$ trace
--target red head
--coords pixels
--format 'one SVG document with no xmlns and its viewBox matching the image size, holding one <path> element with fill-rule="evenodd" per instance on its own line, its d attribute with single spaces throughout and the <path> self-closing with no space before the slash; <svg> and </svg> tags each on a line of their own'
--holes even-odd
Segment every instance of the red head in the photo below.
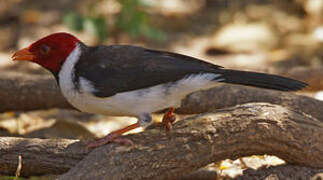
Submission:
<svg viewBox="0 0 323 180">
<path fill-rule="evenodd" d="M 13 60 L 22 60 L 31 61 L 40 65 L 54 73 L 58 73 L 61 65 L 66 59 L 80 41 L 77 38 L 70 34 L 61 32 L 62 33 L 55 33 L 47 36 L 33 43 L 28 47 L 20 50 L 15 53 L 12 57 Z"/>
</svg>

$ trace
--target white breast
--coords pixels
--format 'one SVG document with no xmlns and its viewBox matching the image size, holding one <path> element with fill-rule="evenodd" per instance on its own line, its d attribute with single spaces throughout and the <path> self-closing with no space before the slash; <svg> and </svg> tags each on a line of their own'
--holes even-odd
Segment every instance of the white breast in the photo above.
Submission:
<svg viewBox="0 0 323 180">
<path fill-rule="evenodd" d="M 79 91 L 75 90 L 73 79 L 74 74 L 72 73 L 76 62 L 79 58 L 81 52 L 79 47 L 77 45 L 76 47 L 64 63 L 59 74 L 59 81 L 61 90 L 63 94 L 71 104 L 80 110 L 86 112 L 110 115 L 127 116 L 138 116 L 144 113 L 150 113 L 170 107 L 176 107 L 180 106 L 181 100 L 188 94 L 195 91 L 212 87 L 216 84 L 214 79 L 218 78 L 217 81 L 221 81 L 221 75 L 212 73 L 194 74 L 176 82 L 154 86 L 147 88 L 127 92 L 119 93 L 113 96 L 105 98 L 99 98 L 92 95 L 95 90 L 91 82 L 84 78 L 80 78 L 79 86 Z"/>
</svg>

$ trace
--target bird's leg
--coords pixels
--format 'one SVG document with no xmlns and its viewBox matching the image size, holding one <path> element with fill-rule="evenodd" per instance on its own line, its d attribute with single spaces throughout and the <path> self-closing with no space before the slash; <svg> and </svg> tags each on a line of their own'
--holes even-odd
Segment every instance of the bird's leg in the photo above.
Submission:
<svg viewBox="0 0 323 180">
<path fill-rule="evenodd" d="M 114 142 L 134 146 L 134 144 L 130 139 L 122 138 L 118 137 L 120 136 L 124 133 L 125 133 L 133 129 L 140 127 L 139 123 L 137 121 L 137 123 L 130 125 L 122 129 L 115 131 L 114 131 L 110 133 L 106 136 L 102 138 L 96 140 L 85 144 L 88 149 L 93 148 L 95 148 L 106 144 L 112 142 Z"/>
<path fill-rule="evenodd" d="M 165 127 L 166 129 L 166 131 L 170 131 L 172 128 L 172 123 L 174 123 L 176 119 L 176 117 L 174 113 L 174 109 L 175 110 L 172 106 L 164 115 L 161 123 L 157 123 L 157 126 L 161 127 Z"/>
</svg>

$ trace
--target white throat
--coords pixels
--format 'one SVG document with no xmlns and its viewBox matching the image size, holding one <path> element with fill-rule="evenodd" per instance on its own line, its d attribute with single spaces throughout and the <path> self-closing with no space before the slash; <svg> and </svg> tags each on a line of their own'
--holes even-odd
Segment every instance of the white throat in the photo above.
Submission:
<svg viewBox="0 0 323 180">
<path fill-rule="evenodd" d="M 66 98 L 68 98 L 72 90 L 75 91 L 74 82 L 73 84 L 74 72 L 74 68 L 79 59 L 81 54 L 81 50 L 79 45 L 76 45 L 72 52 L 70 54 L 66 59 L 61 68 L 58 75 L 59 81 L 59 85 L 63 94 Z"/>
</svg>

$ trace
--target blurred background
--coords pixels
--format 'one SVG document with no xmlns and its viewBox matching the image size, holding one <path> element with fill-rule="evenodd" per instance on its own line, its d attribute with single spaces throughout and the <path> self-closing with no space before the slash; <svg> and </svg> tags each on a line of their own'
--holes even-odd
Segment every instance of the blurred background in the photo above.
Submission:
<svg viewBox="0 0 323 180">
<path fill-rule="evenodd" d="M 197 57 L 225 67 L 274 73 L 284 75 L 308 82 L 312 86 L 302 93 L 322 100 L 323 79 L 323 0 L 246 0 L 242 1 L 232 0 L 57 0 L 53 1 L 35 0 L 0 0 L 0 71 L 15 71 L 34 74 L 50 74 L 37 65 L 23 62 L 14 63 L 9 59 L 15 50 L 25 47 L 34 41 L 49 34 L 62 31 L 72 33 L 88 45 L 107 44 L 130 44 L 143 46 L 149 48 L 171 51 Z M 113 130 L 130 123 L 128 117 L 107 117 L 99 115 L 92 115 L 66 110 L 52 109 L 43 111 L 23 112 L 9 112 L 0 114 L 0 135 L 48 138 L 91 138 L 101 136 Z M 242 172 L 245 167 L 241 161 L 228 160 L 224 163 L 215 163 L 212 167 L 221 172 L 225 176 L 233 176 Z M 270 161 L 271 165 L 282 161 L 269 156 L 255 157 L 244 161 L 256 161 L 259 166 Z"/>
<path fill-rule="evenodd" d="M 132 44 L 182 53 L 204 59 L 228 67 L 247 68 L 261 71 L 284 71 L 293 67 L 306 66 L 319 67 L 322 63 L 323 24 L 323 4 L 322 0 L 249 0 L 245 1 L 225 0 L 80 0 L 76 1 L 70 0 L 43 1 L 38 0 L 0 0 L 0 33 L 1 67 L 15 65 L 8 60 L 14 50 L 27 46 L 32 42 L 50 33 L 63 31 L 73 33 L 88 45 L 105 44 Z M 274 70 L 270 68 L 279 68 Z"/>
</svg>

